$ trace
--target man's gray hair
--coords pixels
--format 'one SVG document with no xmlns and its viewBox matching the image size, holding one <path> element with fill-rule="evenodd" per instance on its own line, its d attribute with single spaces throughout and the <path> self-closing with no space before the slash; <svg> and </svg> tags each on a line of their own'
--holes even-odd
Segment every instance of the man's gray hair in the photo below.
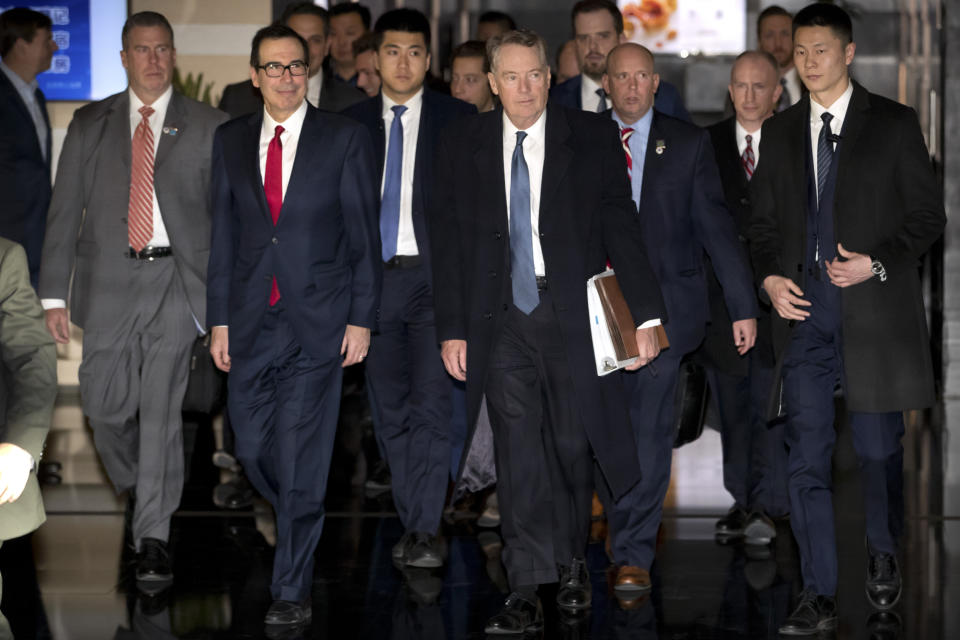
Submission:
<svg viewBox="0 0 960 640">
<path fill-rule="evenodd" d="M 542 66 L 547 69 L 548 63 L 546 43 L 543 38 L 533 31 L 525 29 L 520 29 L 505 32 L 491 38 L 487 42 L 487 55 L 492 73 L 496 73 L 499 63 L 500 50 L 507 45 L 517 45 L 536 49 Z"/>
</svg>

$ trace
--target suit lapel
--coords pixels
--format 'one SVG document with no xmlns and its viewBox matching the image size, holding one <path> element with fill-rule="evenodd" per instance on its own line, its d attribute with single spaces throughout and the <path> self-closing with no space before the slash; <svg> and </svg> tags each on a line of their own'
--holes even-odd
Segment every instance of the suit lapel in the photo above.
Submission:
<svg viewBox="0 0 960 640">
<path fill-rule="evenodd" d="M 0 98 L 9 103 L 14 105 L 24 120 L 23 127 L 29 126 L 29 131 L 35 131 L 34 122 L 30 113 L 20 94 L 6 75 L 0 70 L 0 91 L 9 95 L 5 97 L 0 96 Z M 48 136 L 48 146 L 47 161 L 48 167 L 50 160 L 49 145 L 51 137 L 48 118 L 46 113 L 45 104 L 41 102 L 40 106 L 44 116 L 44 120 L 47 124 Z M 40 152 L 39 140 L 34 134 L 37 144 L 37 152 Z"/>
<path fill-rule="evenodd" d="M 327 134 L 318 117 L 318 109 L 308 105 L 307 111 L 302 127 L 297 145 L 297 149 L 290 177 L 279 215 L 277 225 L 282 224 L 285 218 L 285 214 L 290 210 L 290 203 L 301 193 L 308 193 L 309 181 L 317 179 L 315 169 L 319 164 L 313 161 L 314 156 L 329 148 L 326 138 Z M 266 205 L 265 195 L 261 189 L 264 204 Z"/>
<path fill-rule="evenodd" d="M 485 221 L 502 232 L 506 231 L 508 226 L 507 213 L 507 205 L 504 181 L 503 136 L 502 123 L 503 114 L 502 109 L 498 109 L 485 117 L 484 126 L 480 128 L 480 139 L 473 156 L 480 184 L 489 184 L 491 188 L 482 190 L 486 203 L 478 210 L 491 212 L 491 219 Z"/>
<path fill-rule="evenodd" d="M 261 109 L 249 117 L 240 160 L 242 168 L 247 178 L 246 183 L 250 185 L 253 197 L 266 221 L 272 225 L 272 219 L 266 199 L 263 184 L 264 180 L 260 168 L 260 138 L 263 121 L 263 110 Z"/>
<path fill-rule="evenodd" d="M 184 98 L 174 90 L 167 109 L 162 129 L 159 138 L 155 155 L 154 168 L 155 175 L 169 156 L 173 148 L 182 137 L 187 124 L 183 102 Z"/>
<path fill-rule="evenodd" d="M 720 151 L 730 160 L 730 166 L 735 172 L 737 183 L 741 192 L 745 192 L 748 188 L 749 183 L 746 176 L 746 173 L 741 162 L 741 157 L 737 140 L 736 125 L 736 118 L 733 117 L 724 137 L 724 144 L 726 148 Z M 755 157 L 756 155 L 756 146 L 755 149 Z"/>
<path fill-rule="evenodd" d="M 834 198 L 834 213 L 838 212 L 837 199 L 843 192 L 844 181 L 849 172 L 849 168 L 854 156 L 854 149 L 868 117 L 870 105 L 867 91 L 854 82 L 854 89 L 844 120 L 840 134 L 841 138 L 838 148 L 837 160 L 838 164 L 837 171 L 837 179 Z"/>
<path fill-rule="evenodd" d="M 45 96 L 42 91 L 38 89 L 36 95 L 47 131 L 45 154 L 47 169 L 49 173 L 52 160 L 51 156 L 52 152 L 52 131 L 47 110 Z"/>
<path fill-rule="evenodd" d="M 663 129 L 658 112 L 654 110 L 648 138 L 646 150 L 644 154 L 644 165 L 640 199 L 638 208 L 642 218 L 645 202 L 649 199 L 645 197 L 650 193 L 654 185 L 659 183 L 659 176 L 662 170 L 662 166 L 669 148 L 670 142 Z"/>
<path fill-rule="evenodd" d="M 541 229 L 549 216 L 549 212 L 554 209 L 551 205 L 560 184 L 565 175 L 574 156 L 574 150 L 567 144 L 571 134 L 570 128 L 562 109 L 556 108 L 550 108 L 548 104 L 545 128 L 545 144 L 543 174 L 541 187 L 540 208 L 538 213 Z"/>
<path fill-rule="evenodd" d="M 378 94 L 371 104 L 373 105 L 374 113 L 370 116 L 376 123 L 376 127 L 374 127 L 374 140 L 373 140 L 379 172 L 378 184 L 382 184 L 385 165 L 386 137 L 383 118 L 383 107 L 382 94 Z"/>
<path fill-rule="evenodd" d="M 128 92 L 124 91 L 113 104 L 110 111 L 107 115 L 106 129 L 104 139 L 101 143 L 104 149 L 109 149 L 118 156 L 123 168 L 126 181 L 130 181 L 131 161 L 131 142 L 132 138 L 129 109 L 130 105 Z"/>
</svg>

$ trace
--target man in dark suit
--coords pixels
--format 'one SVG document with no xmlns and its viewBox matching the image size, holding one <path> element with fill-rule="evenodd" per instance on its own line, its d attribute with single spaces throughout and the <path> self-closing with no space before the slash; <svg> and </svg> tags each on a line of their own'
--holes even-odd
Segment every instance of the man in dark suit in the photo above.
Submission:
<svg viewBox="0 0 960 640">
<path fill-rule="evenodd" d="M 900 597 L 901 579 L 896 559 L 897 541 L 903 526 L 902 450 L 903 410 L 930 407 L 935 401 L 932 362 L 917 264 L 923 253 L 941 235 L 945 222 L 942 198 L 914 111 L 869 92 L 849 78 L 848 69 L 855 52 L 850 18 L 841 8 L 828 4 L 811 4 L 794 17 L 794 60 L 810 97 L 763 123 L 762 162 L 751 183 L 753 213 L 748 234 L 757 280 L 776 309 L 772 333 L 783 391 L 773 396 L 786 412 L 791 524 L 799 549 L 804 586 L 797 608 L 780 629 L 782 634 L 811 635 L 836 625 L 837 560 L 831 487 L 831 461 L 835 440 L 833 391 L 841 384 L 863 479 L 868 560 L 866 594 L 875 608 L 890 609 Z"/>
<path fill-rule="evenodd" d="M 356 41 L 369 33 L 371 24 L 371 14 L 369 8 L 357 2 L 342 1 L 330 8 L 329 53 L 328 64 L 335 79 L 350 86 L 359 87 L 359 70 L 356 65 L 357 61 L 353 45 Z"/>
<path fill-rule="evenodd" d="M 335 81 L 332 74 L 324 71 L 323 62 L 328 46 L 329 16 L 326 10 L 310 2 L 290 4 L 285 10 L 279 22 L 291 28 L 307 42 L 309 47 L 309 71 L 306 100 L 312 105 L 324 111 L 337 112 L 364 99 L 363 92 L 344 83 Z M 249 79 L 226 86 L 218 107 L 233 117 L 261 111 L 263 104 L 261 92 Z"/>
<path fill-rule="evenodd" d="M 205 286 L 210 227 L 209 203 L 209 162 L 214 130 L 227 116 L 215 109 L 174 92 L 171 81 L 176 60 L 171 24 L 160 13 L 142 12 L 131 15 L 123 27 L 121 59 L 127 72 L 129 89 L 76 111 L 67 133 L 60 158 L 43 248 L 39 288 L 48 328 L 58 343 L 69 342 L 68 293 L 71 320 L 85 330 L 79 378 L 83 409 L 92 427 L 98 453 L 115 488 L 135 498 L 131 533 L 139 554 L 136 576 L 139 586 L 152 590 L 173 580 L 167 545 L 171 518 L 180 502 L 184 476 L 181 406 L 186 387 L 191 348 L 205 320 Z"/>
<path fill-rule="evenodd" d="M 581 73 L 554 87 L 550 92 L 551 101 L 566 107 L 601 113 L 611 108 L 611 102 L 601 83 L 607 64 L 607 56 L 614 47 L 625 41 L 623 17 L 616 4 L 609 0 L 581 0 L 572 8 L 571 17 L 578 61 Z M 688 121 L 690 117 L 675 86 L 665 81 L 659 83 L 654 106 L 660 112 Z"/>
<path fill-rule="evenodd" d="M 0 193 L 4 194 L 5 203 L 0 211 L 0 235 L 23 245 L 27 253 L 31 284 L 36 287 L 38 282 L 40 259 L 50 197 L 51 134 L 44 96 L 37 83 L 36 76 L 49 68 L 53 53 L 58 49 L 52 38 L 50 18 L 42 13 L 19 7 L 5 11 L 0 18 L 0 120 L 4 124 L 0 128 Z"/>
<path fill-rule="evenodd" d="M 31 288 L 25 251 L 17 244 L 0 236 L 0 542 L 23 536 L 39 527 L 45 520 L 43 504 L 35 471 L 40 460 L 52 416 L 57 391 L 56 354 L 53 340 L 45 329 L 43 312 L 35 291 Z M 0 638 L 11 638 L 9 625 L 0 611 Z"/>
<path fill-rule="evenodd" d="M 792 15 L 780 6 L 770 5 L 759 14 L 757 20 L 757 37 L 758 49 L 772 55 L 778 63 L 779 71 L 779 82 L 782 88 L 777 104 L 776 111 L 781 111 L 798 102 L 806 91 L 799 78 L 793 59 Z"/>
<path fill-rule="evenodd" d="M 709 135 L 699 127 L 655 111 L 654 96 L 659 81 L 652 54 L 641 45 L 626 43 L 611 50 L 603 83 L 613 102 L 611 117 L 618 124 L 628 173 L 648 255 L 664 296 L 668 318 L 665 327 L 670 346 L 651 366 L 623 378 L 630 400 L 631 418 L 643 480 L 618 504 L 607 503 L 614 561 L 619 566 L 615 589 L 628 595 L 650 589 L 649 569 L 654 559 L 656 538 L 669 479 L 675 428 L 675 391 L 682 358 L 700 346 L 710 317 L 703 254 L 708 253 L 722 286 L 733 323 L 727 325 L 727 339 L 742 355 L 752 348 L 756 334 L 757 305 L 748 264 L 739 242 L 734 221 L 726 207 Z"/>
<path fill-rule="evenodd" d="M 556 600 L 560 608 L 581 611 L 590 607 L 591 595 L 584 559 L 591 508 L 595 457 L 606 492 L 618 499 L 634 486 L 640 478 L 620 375 L 597 376 L 584 286 L 611 261 L 634 320 L 639 324 L 666 317 L 659 289 L 646 257 L 641 229 L 632 204 L 616 129 L 606 118 L 547 104 L 550 75 L 545 44 L 534 32 L 512 31 L 489 40 L 491 86 L 503 108 L 461 121 L 441 138 L 438 151 L 435 207 L 431 212 L 438 331 L 447 372 L 467 384 L 468 425 L 476 426 L 482 398 L 486 397 L 495 448 L 497 483 L 505 547 L 503 557 L 512 592 L 501 611 L 487 622 L 487 633 L 520 634 L 540 624 L 537 585 L 561 581 Z M 660 351 L 655 326 L 636 330 L 640 354 L 632 369 L 648 364 Z M 483 440 L 475 430 L 470 444 Z"/>
<path fill-rule="evenodd" d="M 377 436 L 392 474 L 393 498 L 406 534 L 392 550 L 396 562 L 423 569 L 441 566 L 442 558 L 436 537 L 446 495 L 450 452 L 451 382 L 441 363 L 434 317 L 432 283 L 430 268 L 431 249 L 425 220 L 433 199 L 434 151 L 439 132 L 452 120 L 477 112 L 473 106 L 423 87 L 430 60 L 430 25 L 425 15 L 413 9 L 397 9 L 384 14 L 376 21 L 377 64 L 382 80 L 381 94 L 343 112 L 366 126 L 373 138 L 381 189 L 380 222 L 384 284 L 378 321 L 367 366 L 367 376 L 375 411 Z"/>
<path fill-rule="evenodd" d="M 277 541 L 271 590 L 274 601 L 264 619 L 268 625 L 300 625 L 311 619 L 310 595 L 313 578 L 313 555 L 322 532 L 326 484 L 336 431 L 343 369 L 365 358 L 379 298 L 380 268 L 377 257 L 375 168 L 368 132 L 346 118 L 317 110 L 306 102 L 308 44 L 290 28 L 276 25 L 261 29 L 252 40 L 251 79 L 264 96 L 264 111 L 224 124 L 215 136 L 212 165 L 213 233 L 209 262 L 208 317 L 211 328 L 211 352 L 218 368 L 230 372 L 228 408 L 237 440 L 237 455 L 255 488 L 274 506 L 277 522 Z"/>
<path fill-rule="evenodd" d="M 758 336 L 755 348 L 745 356 L 741 356 L 729 340 L 730 315 L 724 300 L 723 291 L 708 259 L 706 270 L 711 313 L 705 339 L 696 356 L 706 367 L 710 387 L 719 418 L 723 455 L 724 486 L 736 501 L 728 513 L 715 524 L 717 540 L 724 543 L 744 537 L 748 544 L 767 544 L 777 533 L 771 517 L 782 517 L 789 513 L 789 502 L 786 493 L 786 452 L 783 442 L 783 424 L 767 425 L 766 409 L 774 362 L 771 342 L 769 308 L 762 309 L 758 321 Z M 733 213 L 743 244 L 750 215 L 749 182 L 760 160 L 761 123 L 774 113 L 782 90 L 778 83 L 778 63 L 770 54 L 759 51 L 747 51 L 739 55 L 733 65 L 728 90 L 736 114 L 708 128 L 712 142 L 728 209 Z"/>
</svg>

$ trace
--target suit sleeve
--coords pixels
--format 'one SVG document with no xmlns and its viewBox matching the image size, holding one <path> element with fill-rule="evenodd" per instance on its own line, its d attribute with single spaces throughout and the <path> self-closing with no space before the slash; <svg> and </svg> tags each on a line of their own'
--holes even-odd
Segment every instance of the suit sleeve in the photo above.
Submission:
<svg viewBox="0 0 960 640">
<path fill-rule="evenodd" d="M 453 339 L 465 340 L 467 336 L 466 315 L 463 285 L 463 254 L 459 246 L 461 236 L 458 221 L 458 212 L 454 171 L 456 161 L 449 150 L 456 147 L 451 141 L 449 132 L 441 135 L 435 164 L 433 209 L 428 216 L 433 275 L 434 301 L 437 337 L 440 342 Z"/>
<path fill-rule="evenodd" d="M 57 389 L 56 355 L 54 343 L 45 327 L 43 309 L 30 283 L 25 251 L 19 245 L 11 244 L 10 249 L 0 254 L 0 350 L 8 394 L 5 419 L 6 431 L 3 441 L 14 444 L 27 451 L 36 460 L 40 459 L 45 438 L 50 426 Z"/>
<path fill-rule="evenodd" d="M 211 163 L 210 196 L 210 203 L 212 215 L 211 242 L 207 273 L 207 322 L 210 327 L 229 325 L 229 305 L 230 285 L 237 247 L 238 225 L 234 208 L 233 196 L 229 183 L 224 156 L 223 127 L 219 127 L 214 135 Z"/>
<path fill-rule="evenodd" d="M 893 237 L 872 249 L 870 253 L 881 262 L 888 273 L 893 275 L 916 267 L 917 260 L 943 232 L 946 221 L 941 192 L 931 165 L 929 156 L 915 112 L 911 108 L 901 119 L 901 139 L 895 148 L 897 152 L 897 163 L 894 177 L 896 190 L 907 209 L 901 228 Z"/>
<path fill-rule="evenodd" d="M 604 130 L 599 142 L 602 146 L 602 199 L 600 213 L 600 221 L 604 246 L 636 325 L 658 317 L 663 324 L 669 320 L 658 282 L 649 261 L 636 207 L 633 201 L 624 161 L 623 151 L 615 123 L 604 122 Z"/>
<path fill-rule="evenodd" d="M 87 199 L 84 185 L 85 163 L 84 150 L 89 143 L 85 141 L 85 128 L 81 118 L 75 115 L 68 128 L 59 160 L 56 180 L 48 213 L 42 256 L 38 292 L 41 298 L 68 300 L 70 280 L 74 265 L 77 240 Z"/>
<path fill-rule="evenodd" d="M 376 181 L 377 171 L 375 165 L 372 143 L 366 129 L 361 126 L 356 126 L 348 144 L 341 177 L 340 192 L 341 207 L 344 217 L 349 259 L 352 268 L 351 291 L 351 303 L 348 324 L 374 329 L 379 304 L 382 270 L 378 217 L 379 190 Z"/>
<path fill-rule="evenodd" d="M 714 153 L 707 131 L 701 131 L 696 153 L 692 208 L 693 220 L 700 242 L 710 257 L 714 270 L 721 285 L 730 316 L 734 320 L 756 318 L 759 314 L 752 283 L 752 277 L 743 248 L 739 240 L 735 222 L 732 215 L 727 208 Z"/>
<path fill-rule="evenodd" d="M 764 161 L 758 164 L 750 183 L 751 216 L 746 231 L 753 263 L 756 286 L 762 291 L 763 281 L 770 275 L 785 276 L 780 260 L 780 248 L 782 244 L 779 226 L 776 215 L 776 200 L 770 166 L 781 161 L 775 142 L 764 123 L 760 145 L 760 154 Z"/>
</svg>

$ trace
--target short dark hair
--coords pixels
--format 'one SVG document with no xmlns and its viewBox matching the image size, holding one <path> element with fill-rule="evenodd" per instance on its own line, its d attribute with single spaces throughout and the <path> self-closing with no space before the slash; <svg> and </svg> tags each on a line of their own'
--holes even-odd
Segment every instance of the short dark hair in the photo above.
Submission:
<svg viewBox="0 0 960 640">
<path fill-rule="evenodd" d="M 47 15 L 24 7 L 14 7 L 0 14 L 0 56 L 6 56 L 12 49 L 18 39 L 22 39 L 31 43 L 39 29 L 52 29 L 52 21 Z"/>
<path fill-rule="evenodd" d="M 807 6 L 797 13 L 793 20 L 792 28 L 794 36 L 799 27 L 829 27 L 834 35 L 846 44 L 853 42 L 853 32 L 851 19 L 845 10 L 838 6 L 823 2 L 819 2 Z"/>
<path fill-rule="evenodd" d="M 166 29 L 170 36 L 171 46 L 174 42 L 174 35 L 172 27 L 166 17 L 157 12 L 149 11 L 142 11 L 129 16 L 122 29 L 121 36 L 123 49 L 127 50 L 129 33 L 134 27 L 162 27 Z"/>
<path fill-rule="evenodd" d="M 423 13 L 415 9 L 407 8 L 398 8 L 387 12 L 381 15 L 376 22 L 374 29 L 376 36 L 376 46 L 378 50 L 383 42 L 383 34 L 387 31 L 396 31 L 410 33 L 419 33 L 423 36 L 428 52 L 431 44 L 431 33 L 429 20 Z"/>
<path fill-rule="evenodd" d="M 301 45 L 303 53 L 303 62 L 309 65 L 309 50 L 307 42 L 296 32 L 288 26 L 278 23 L 264 27 L 257 31 L 251 43 L 250 66 L 256 68 L 260 66 L 261 62 L 259 56 L 259 47 L 264 40 L 276 40 L 289 38 L 295 40 Z"/>
<path fill-rule="evenodd" d="M 331 18 L 352 13 L 359 15 L 363 24 L 365 30 L 369 31 L 371 23 L 371 12 L 367 7 L 361 4 L 353 2 L 342 2 L 330 8 L 329 14 Z"/>
<path fill-rule="evenodd" d="M 623 33 L 624 29 L 623 17 L 619 9 L 616 4 L 609 0 L 581 0 L 574 5 L 571 11 L 571 23 L 574 35 L 576 33 L 575 24 L 575 20 L 577 16 L 583 13 L 590 13 L 598 11 L 605 11 L 609 12 L 614 21 L 615 30 L 618 35 Z"/>
<path fill-rule="evenodd" d="M 308 15 L 317 17 L 323 20 L 324 28 L 324 34 L 329 33 L 329 14 L 326 9 L 310 2 L 298 2 L 287 6 L 284 10 L 278 22 L 285 25 L 288 25 L 289 20 L 296 15 Z"/>
<path fill-rule="evenodd" d="M 366 33 L 353 41 L 352 48 L 354 57 L 359 56 L 359 55 L 368 51 L 377 51 L 377 39 L 376 34 L 370 33 Z"/>
<path fill-rule="evenodd" d="M 762 23 L 766 19 L 770 17 L 781 16 L 793 20 L 793 15 L 779 5 L 771 5 L 764 9 L 758 16 L 756 24 L 758 37 L 759 37 Z"/>
<path fill-rule="evenodd" d="M 516 22 L 509 14 L 499 11 L 487 11 L 479 16 L 478 23 L 498 23 L 505 27 L 505 30 L 516 30 Z"/>
<path fill-rule="evenodd" d="M 470 40 L 464 42 L 456 47 L 451 54 L 450 61 L 451 68 L 455 59 L 462 58 L 481 58 L 483 62 L 483 71 L 487 73 L 490 69 L 487 53 L 486 43 L 478 40 Z"/>
</svg>

